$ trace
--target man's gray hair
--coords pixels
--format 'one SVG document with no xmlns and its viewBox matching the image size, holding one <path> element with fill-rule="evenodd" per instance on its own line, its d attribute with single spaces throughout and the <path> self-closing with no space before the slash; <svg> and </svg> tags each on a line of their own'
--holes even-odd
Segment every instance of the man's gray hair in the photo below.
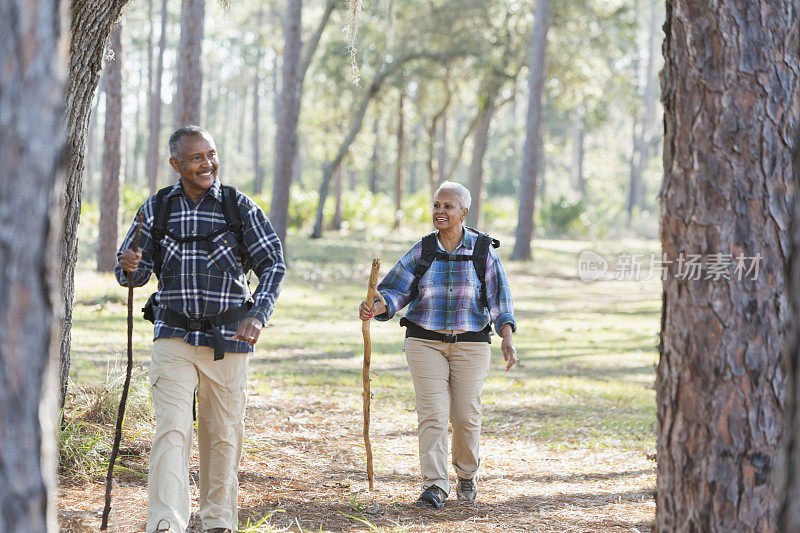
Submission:
<svg viewBox="0 0 800 533">
<path fill-rule="evenodd" d="M 445 190 L 454 192 L 462 208 L 469 209 L 471 205 L 471 195 L 468 189 L 464 186 L 458 183 L 449 181 L 444 181 L 438 188 L 434 196 L 434 198 L 439 195 L 440 192 Z"/>
<path fill-rule="evenodd" d="M 185 136 L 196 136 L 212 138 L 212 137 L 209 131 L 201 126 L 195 125 L 188 125 L 179 128 L 172 133 L 169 139 L 169 145 L 170 157 L 177 158 L 181 140 Z"/>
</svg>

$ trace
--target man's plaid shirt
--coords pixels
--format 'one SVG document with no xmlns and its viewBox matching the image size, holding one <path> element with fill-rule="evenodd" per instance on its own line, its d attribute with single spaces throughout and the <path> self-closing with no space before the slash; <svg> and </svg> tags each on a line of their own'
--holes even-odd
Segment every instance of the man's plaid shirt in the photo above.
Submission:
<svg viewBox="0 0 800 533">
<path fill-rule="evenodd" d="M 246 275 L 242 267 L 236 236 L 230 231 L 214 237 L 208 248 L 205 240 L 179 244 L 168 236 L 163 237 L 161 250 L 162 266 L 158 284 L 157 299 L 159 304 L 193 319 L 216 315 L 241 305 L 251 297 Z M 260 207 L 242 193 L 237 194 L 243 229 L 243 239 L 248 251 L 245 261 L 258 277 L 259 283 L 253 295 L 254 305 L 247 315 L 257 318 L 266 326 L 273 311 L 285 272 L 281 243 Z M 178 236 L 206 235 L 226 225 L 222 207 L 221 182 L 217 181 L 195 205 L 185 194 L 179 181 L 165 199 L 169 204 L 169 215 L 168 229 Z M 141 239 L 142 259 L 136 272 L 132 274 L 135 286 L 144 286 L 149 280 L 153 269 L 151 229 L 154 219 L 154 195 L 144 203 Z M 194 332 L 167 326 L 163 321 L 155 320 L 154 338 L 181 337 L 187 343 L 197 346 L 213 346 L 211 332 Z M 253 348 L 247 342 L 229 340 L 236 332 L 237 323 L 220 328 L 226 340 L 224 351 L 234 353 L 252 352 Z M 130 248 L 135 230 L 134 222 L 118 252 L 118 258 L 124 250 Z M 120 284 L 127 285 L 127 275 L 117 263 L 116 276 Z"/>
<path fill-rule="evenodd" d="M 397 311 L 409 304 L 405 318 L 428 330 L 457 329 L 468 331 L 479 331 L 492 321 L 498 334 L 505 323 L 509 323 L 516 332 L 516 324 L 513 314 L 513 304 L 508 279 L 497 254 L 491 246 L 486 267 L 486 291 L 489 310 L 483 308 L 480 296 L 481 280 L 479 280 L 472 261 L 455 261 L 435 260 L 419 281 L 417 297 L 412 301 L 410 291 L 416 266 L 422 256 L 422 244 L 420 240 L 397 262 L 378 286 L 378 290 L 387 302 L 387 312 L 374 318 L 383 321 L 391 319 Z M 453 255 L 472 255 L 478 237 L 474 233 L 464 230 L 464 235 Z M 439 250 L 446 252 L 437 239 Z"/>
</svg>

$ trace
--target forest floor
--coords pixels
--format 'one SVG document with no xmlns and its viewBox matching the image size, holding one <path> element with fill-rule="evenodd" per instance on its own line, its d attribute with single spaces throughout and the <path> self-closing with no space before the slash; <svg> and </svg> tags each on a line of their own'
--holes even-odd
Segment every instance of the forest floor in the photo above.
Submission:
<svg viewBox="0 0 800 533">
<path fill-rule="evenodd" d="M 521 362 L 507 374 L 495 339 L 490 373 L 483 391 L 484 419 L 478 503 L 462 504 L 452 495 L 443 509 L 433 510 L 413 504 L 420 491 L 413 388 L 402 351 L 403 331 L 395 321 L 372 324 L 373 358 L 371 437 L 375 460 L 375 491 L 368 491 L 361 428 L 361 327 L 355 307 L 364 296 L 371 257 L 381 257 L 384 275 L 413 241 L 391 235 L 371 242 L 362 236 L 333 236 L 313 242 L 293 235 L 287 253 L 290 269 L 275 314 L 251 360 L 244 457 L 240 469 L 239 509 L 242 531 L 476 531 L 641 532 L 653 530 L 655 471 L 653 368 L 659 322 L 659 280 L 581 282 L 577 274 L 579 252 L 590 248 L 612 261 L 620 254 L 643 254 L 643 278 L 650 254 L 658 252 L 655 241 L 536 241 L 534 263 L 504 261 L 512 286 L 519 329 L 515 341 Z M 59 496 L 59 523 L 61 532 L 97 531 L 105 493 L 103 483 L 125 341 L 125 291 L 110 276 L 91 272 L 88 258 L 77 275 L 70 398 L 62 444 Z M 146 515 L 146 462 L 152 427 L 146 373 L 152 330 L 145 321 L 137 319 L 134 336 L 136 374 L 116 483 L 109 531 L 142 532 Z M 197 506 L 197 450 L 192 458 L 193 511 Z M 135 309 L 140 309 L 152 286 L 136 291 Z M 500 256 L 510 253 L 512 239 L 505 237 Z M 194 515 L 189 531 L 203 531 Z"/>
</svg>

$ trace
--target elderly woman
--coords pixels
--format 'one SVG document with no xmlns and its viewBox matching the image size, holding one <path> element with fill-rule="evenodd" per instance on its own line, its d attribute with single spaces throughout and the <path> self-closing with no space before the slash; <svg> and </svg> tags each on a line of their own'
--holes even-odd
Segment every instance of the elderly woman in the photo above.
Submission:
<svg viewBox="0 0 800 533">
<path fill-rule="evenodd" d="M 394 266 L 377 288 L 387 302 L 361 302 L 360 318 L 366 321 L 373 317 L 382 321 L 390 319 L 407 304 L 409 308 L 401 324 L 407 326 L 405 346 L 406 358 L 413 378 L 418 419 L 418 438 L 423 491 L 418 501 L 440 508 L 451 491 L 447 465 L 448 447 L 448 418 L 453 426 L 453 465 L 458 477 L 456 491 L 458 500 L 474 501 L 477 494 L 476 474 L 479 466 L 479 440 L 481 428 L 481 391 L 489 370 L 491 322 L 502 339 L 501 348 L 509 370 L 517 360 L 512 335 L 516 329 L 509 283 L 498 256 L 489 243 L 492 239 L 463 226 L 471 201 L 470 192 L 460 184 L 445 181 L 437 190 L 433 204 L 433 224 L 437 231 L 417 242 Z"/>
</svg>

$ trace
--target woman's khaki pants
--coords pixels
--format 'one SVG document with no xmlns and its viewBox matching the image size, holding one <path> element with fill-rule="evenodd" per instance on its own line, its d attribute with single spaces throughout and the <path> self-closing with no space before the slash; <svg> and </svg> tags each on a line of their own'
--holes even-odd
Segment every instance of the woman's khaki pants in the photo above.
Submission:
<svg viewBox="0 0 800 533">
<path fill-rule="evenodd" d="M 156 428 L 149 459 L 147 533 L 161 529 L 182 533 L 187 529 L 190 511 L 189 464 L 192 442 L 194 390 L 197 386 L 197 424 L 199 455 L 199 515 L 206 529 L 221 527 L 235 531 L 238 527 L 237 499 L 238 479 L 237 474 L 242 448 L 248 362 L 247 354 L 227 353 L 221 361 L 213 361 L 213 348 L 189 345 L 180 338 L 154 340 L 150 374 L 151 391 L 156 415 Z"/>
<path fill-rule="evenodd" d="M 481 395 L 483 384 L 488 374 L 490 355 L 490 344 L 483 342 L 465 342 L 449 343 L 408 337 L 405 346 L 406 356 L 414 383 L 418 424 L 419 456 L 424 490 L 434 485 L 450 493 L 450 485 L 447 465 L 448 451 L 448 418 L 453 428 L 452 463 L 459 478 L 473 479 L 479 467 L 479 440 L 481 429 Z M 460 330 L 439 330 L 444 333 L 460 333 Z"/>
</svg>

